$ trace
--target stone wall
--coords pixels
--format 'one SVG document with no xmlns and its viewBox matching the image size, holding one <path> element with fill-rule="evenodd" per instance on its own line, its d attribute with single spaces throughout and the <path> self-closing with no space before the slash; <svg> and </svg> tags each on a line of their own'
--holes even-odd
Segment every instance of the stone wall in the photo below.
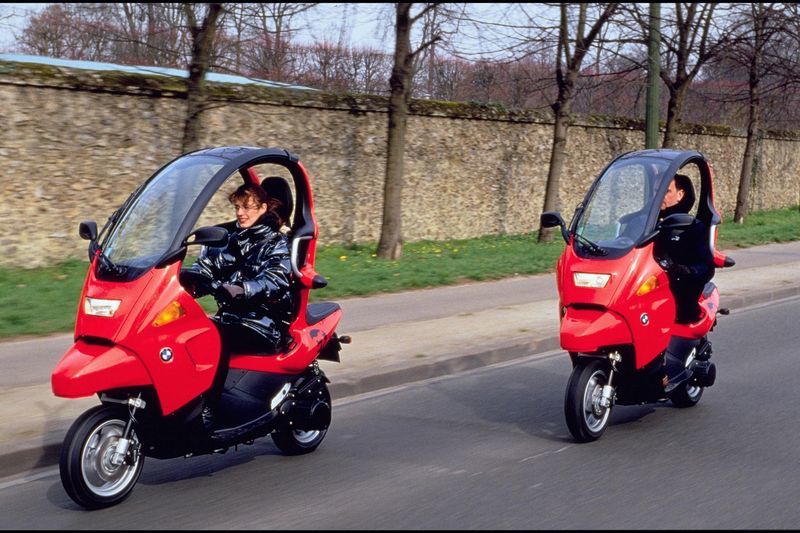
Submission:
<svg viewBox="0 0 800 533">
<path fill-rule="evenodd" d="M 77 237 L 77 223 L 88 218 L 102 223 L 138 184 L 179 153 L 185 101 L 182 81 L 163 77 L 76 70 L 0 61 L 0 245 L 0 265 L 38 266 L 70 257 L 86 258 L 86 242 Z M 513 234 L 533 231 L 538 227 L 551 147 L 552 126 L 547 117 L 531 111 L 512 113 L 496 107 L 415 100 L 409 121 L 405 167 L 403 234 L 406 240 L 466 238 L 490 234 Z M 311 175 L 322 243 L 378 241 L 380 227 L 386 136 L 386 100 L 380 97 L 279 90 L 219 84 L 210 86 L 214 107 L 206 120 L 205 145 L 254 145 L 285 148 L 297 154 Z M 561 209 L 567 221 L 593 179 L 614 156 L 643 146 L 642 125 L 621 120 L 583 120 L 570 129 L 567 160 L 562 178 Z M 800 204 L 800 135 L 786 134 L 765 138 L 760 145 L 758 173 L 751 195 L 752 209 L 786 207 Z M 728 218 L 733 210 L 744 143 L 743 135 L 725 127 L 689 127 L 679 138 L 679 148 L 703 151 L 715 165 L 717 206 Z"/>
</svg>

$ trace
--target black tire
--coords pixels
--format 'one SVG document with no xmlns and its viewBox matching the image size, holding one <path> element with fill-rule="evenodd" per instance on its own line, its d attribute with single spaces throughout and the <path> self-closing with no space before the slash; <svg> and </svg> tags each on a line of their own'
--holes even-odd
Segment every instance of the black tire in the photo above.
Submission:
<svg viewBox="0 0 800 533">
<path fill-rule="evenodd" d="M 568 382 L 565 395 L 564 409 L 567 425 L 572 436 L 579 442 L 590 442 L 598 439 L 603 433 L 608 425 L 612 407 L 606 408 L 600 407 L 597 401 L 604 385 L 608 383 L 609 376 L 608 365 L 604 360 L 583 357 L 578 359 Z"/>
<path fill-rule="evenodd" d="M 687 408 L 695 406 L 700 400 L 702 396 L 704 388 L 700 386 L 686 382 L 675 388 L 669 395 L 670 399 L 675 407 L 682 408 Z"/>
<path fill-rule="evenodd" d="M 276 446 L 286 455 L 302 455 L 315 451 L 322 442 L 327 433 L 327 428 L 323 430 L 316 430 L 308 431 L 289 429 L 279 429 L 273 432 L 271 436 Z M 331 398 L 327 386 L 323 386 L 321 399 L 331 406 Z"/>
<path fill-rule="evenodd" d="M 119 437 L 123 432 L 129 415 L 125 407 L 98 405 L 84 412 L 71 426 L 63 442 L 60 459 L 60 475 L 63 487 L 72 500 L 87 509 L 99 509 L 120 503 L 129 496 L 141 473 L 145 456 L 138 452 L 138 441 L 134 431 L 131 435 L 131 449 L 136 451 L 132 465 L 124 463 L 118 467 L 110 462 Z"/>
</svg>

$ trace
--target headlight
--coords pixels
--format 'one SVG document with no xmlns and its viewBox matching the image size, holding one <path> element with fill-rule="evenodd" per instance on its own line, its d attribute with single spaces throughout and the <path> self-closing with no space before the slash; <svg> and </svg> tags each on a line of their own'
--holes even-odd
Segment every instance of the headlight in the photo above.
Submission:
<svg viewBox="0 0 800 533">
<path fill-rule="evenodd" d="M 585 273 L 575 272 L 573 275 L 575 284 L 577 287 L 602 288 L 606 286 L 610 278 L 610 274 Z"/>
<path fill-rule="evenodd" d="M 99 299 L 86 297 L 84 303 L 84 313 L 88 315 L 110 317 L 112 317 L 118 308 L 121 302 L 120 300 Z"/>
</svg>

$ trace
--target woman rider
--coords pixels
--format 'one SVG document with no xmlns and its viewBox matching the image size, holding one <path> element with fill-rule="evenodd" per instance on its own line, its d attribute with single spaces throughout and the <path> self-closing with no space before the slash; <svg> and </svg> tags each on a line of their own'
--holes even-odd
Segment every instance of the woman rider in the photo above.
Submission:
<svg viewBox="0 0 800 533">
<path fill-rule="evenodd" d="M 292 275 L 288 239 L 280 230 L 285 221 L 280 216 L 282 202 L 268 196 L 262 187 L 252 184 L 243 184 L 228 197 L 236 213 L 236 227 L 229 235 L 226 246 L 216 248 L 204 247 L 195 263 L 188 269 L 191 275 L 183 277 L 195 298 L 212 293 L 220 307 L 212 319 L 217 324 L 222 340 L 222 354 L 219 371 L 211 390 L 218 396 L 225 381 L 230 353 L 274 354 L 286 349 L 292 304 L 290 285 Z"/>
</svg>

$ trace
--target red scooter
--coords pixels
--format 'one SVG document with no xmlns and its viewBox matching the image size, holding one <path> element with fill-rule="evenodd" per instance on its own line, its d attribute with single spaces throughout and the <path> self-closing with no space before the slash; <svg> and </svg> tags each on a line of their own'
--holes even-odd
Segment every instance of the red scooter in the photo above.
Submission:
<svg viewBox="0 0 800 533">
<path fill-rule="evenodd" d="M 165 458 L 222 452 L 268 434 L 286 455 L 312 453 L 325 438 L 331 419 L 331 399 L 327 386 L 329 381 L 318 365 L 318 359 L 338 361 L 341 344 L 350 340 L 335 333 L 343 311 L 336 302 L 308 303 L 310 290 L 326 286 L 326 280 L 313 269 L 318 232 L 308 174 L 296 156 L 278 148 L 222 147 L 193 152 L 174 159 L 142 184 L 112 216 L 100 233 L 92 220 L 80 224 L 80 235 L 89 241 L 90 264 L 78 308 L 73 345 L 64 355 L 50 376 L 54 395 L 73 399 L 98 394 L 101 404 L 86 411 L 72 425 L 64 439 L 60 460 L 61 481 L 70 498 L 89 510 L 114 505 L 128 497 L 142 472 L 145 457 Z M 267 178 L 294 215 L 289 232 L 296 307 L 288 320 L 291 339 L 285 352 L 273 355 L 231 354 L 223 392 L 214 409 L 214 425 L 204 423 L 201 416 L 221 359 L 221 340 L 217 327 L 183 284 L 182 265 L 190 246 L 223 246 L 232 223 L 195 228 L 217 189 L 246 182 L 266 186 Z M 294 195 L 287 179 L 277 178 L 284 188 L 274 187 L 275 169 L 292 177 Z"/>
<path fill-rule="evenodd" d="M 728 314 L 727 309 L 719 308 L 719 291 L 712 282 L 708 282 L 699 298 L 700 318 L 693 323 L 676 323 L 676 303 L 665 268 L 669 259 L 654 256 L 655 241 L 661 237 L 673 238 L 694 223 L 695 217 L 708 228 L 708 245 L 716 267 L 732 267 L 735 261 L 715 249 L 716 230 L 721 218 L 713 204 L 713 169 L 704 155 L 694 151 L 646 150 L 621 155 L 611 162 L 594 182 L 582 203 L 578 205 L 569 229 L 558 212 L 544 212 L 541 217 L 542 227 L 559 227 L 567 245 L 557 264 L 560 318 L 560 344 L 569 354 L 573 367 L 565 395 L 565 415 L 569 431 L 578 442 L 597 440 L 606 429 L 614 404 L 629 405 L 670 400 L 677 407 L 691 407 L 698 403 L 705 388 L 714 385 L 717 367 L 710 360 L 712 348 L 707 336 L 717 323 L 717 314 Z M 700 192 L 695 214 L 683 213 L 671 215 L 659 221 L 659 211 L 668 187 L 678 170 L 700 182 Z"/>
</svg>

